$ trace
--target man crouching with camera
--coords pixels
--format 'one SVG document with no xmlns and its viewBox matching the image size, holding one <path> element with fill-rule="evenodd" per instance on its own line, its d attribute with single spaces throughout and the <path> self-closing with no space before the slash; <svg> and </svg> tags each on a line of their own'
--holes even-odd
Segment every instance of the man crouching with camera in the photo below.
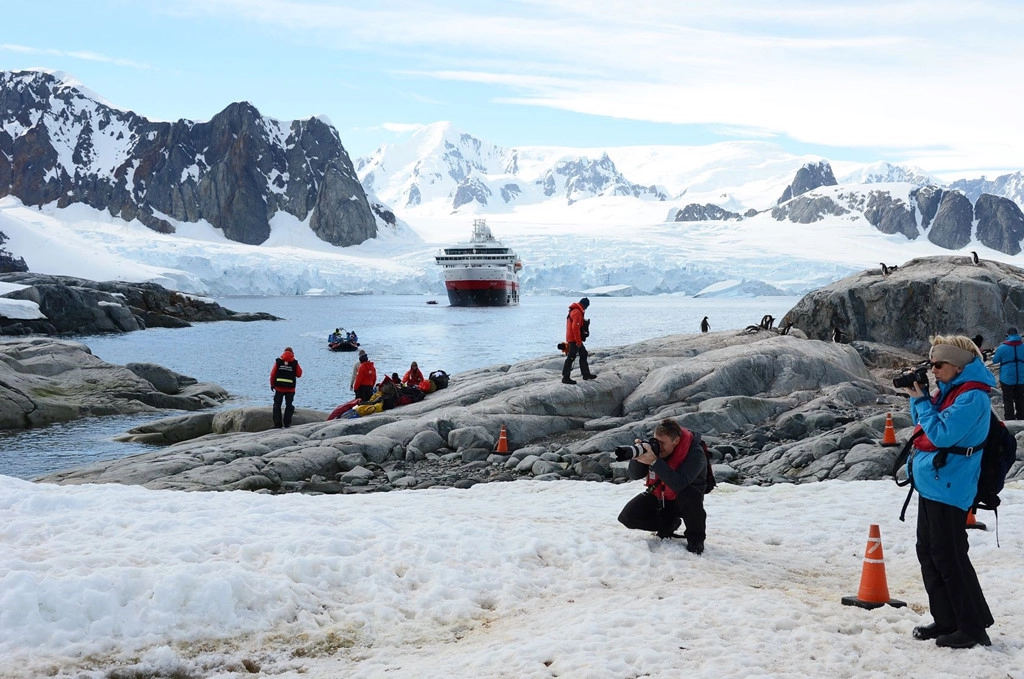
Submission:
<svg viewBox="0 0 1024 679">
<path fill-rule="evenodd" d="M 703 552 L 706 528 L 706 513 L 702 504 L 707 474 L 707 462 L 700 440 L 700 436 L 682 427 L 672 418 L 661 420 L 655 429 L 653 438 L 647 441 L 637 440 L 635 445 L 616 448 L 616 457 L 621 461 L 629 459 L 628 473 L 631 479 L 646 478 L 647 491 L 629 501 L 618 516 L 618 521 L 628 528 L 655 532 L 659 538 L 686 537 L 688 551 L 699 555 Z M 685 522 L 685 533 L 681 536 L 674 533 Z"/>
</svg>

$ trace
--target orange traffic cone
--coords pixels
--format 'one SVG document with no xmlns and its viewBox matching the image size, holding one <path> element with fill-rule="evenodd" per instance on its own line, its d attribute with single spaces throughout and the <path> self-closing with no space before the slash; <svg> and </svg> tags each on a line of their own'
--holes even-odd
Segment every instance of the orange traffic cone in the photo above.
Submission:
<svg viewBox="0 0 1024 679">
<path fill-rule="evenodd" d="M 506 432 L 506 428 L 504 424 L 501 427 L 499 438 L 495 452 L 498 453 L 508 453 L 507 439 Z"/>
<path fill-rule="evenodd" d="M 893 446 L 898 445 L 895 434 L 891 413 L 887 413 L 886 418 L 882 443 L 883 446 Z"/>
<path fill-rule="evenodd" d="M 985 524 L 977 521 L 975 516 L 975 512 L 973 508 L 968 511 L 966 523 L 966 529 L 973 529 L 986 530 L 987 528 Z"/>
<path fill-rule="evenodd" d="M 861 580 L 857 596 L 842 597 L 843 605 L 852 605 L 870 609 L 877 608 L 887 604 L 894 607 L 903 607 L 907 604 L 902 601 L 891 599 L 887 585 L 886 579 L 882 546 L 878 524 L 871 524 L 869 530 L 869 535 L 863 564 Z"/>
</svg>

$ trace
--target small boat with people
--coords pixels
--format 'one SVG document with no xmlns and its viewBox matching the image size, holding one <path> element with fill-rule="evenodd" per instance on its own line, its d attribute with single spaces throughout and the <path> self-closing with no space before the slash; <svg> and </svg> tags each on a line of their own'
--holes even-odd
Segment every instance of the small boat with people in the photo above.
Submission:
<svg viewBox="0 0 1024 679">
<path fill-rule="evenodd" d="M 339 352 L 349 352 L 358 350 L 359 344 L 357 334 L 353 331 L 346 332 L 343 328 L 336 328 L 334 332 L 330 333 L 328 337 L 328 346 L 329 350 Z"/>
</svg>

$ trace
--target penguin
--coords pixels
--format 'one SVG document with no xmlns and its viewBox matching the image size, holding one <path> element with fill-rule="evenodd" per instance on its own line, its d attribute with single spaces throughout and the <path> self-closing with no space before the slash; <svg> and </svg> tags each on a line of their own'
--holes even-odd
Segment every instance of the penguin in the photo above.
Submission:
<svg viewBox="0 0 1024 679">
<path fill-rule="evenodd" d="M 705 333 L 709 332 L 710 328 L 710 324 L 707 316 L 705 316 L 701 322 L 700 327 L 701 333 Z"/>
<path fill-rule="evenodd" d="M 835 343 L 841 343 L 843 338 L 843 334 L 838 327 L 834 326 L 832 330 L 832 341 Z"/>
<path fill-rule="evenodd" d="M 793 327 L 793 323 L 788 321 L 780 328 L 780 335 L 788 335 L 791 328 Z"/>
<path fill-rule="evenodd" d="M 977 265 L 981 262 L 978 255 L 975 251 L 971 251 L 972 260 L 973 264 Z"/>
<path fill-rule="evenodd" d="M 884 263 L 880 263 L 881 268 L 881 272 L 883 276 L 888 276 L 890 272 L 890 268 L 883 262 Z"/>
</svg>

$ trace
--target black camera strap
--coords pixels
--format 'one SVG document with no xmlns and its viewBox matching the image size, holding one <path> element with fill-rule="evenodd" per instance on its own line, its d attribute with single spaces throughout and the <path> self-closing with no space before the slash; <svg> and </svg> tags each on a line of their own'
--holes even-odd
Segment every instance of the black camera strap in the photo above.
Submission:
<svg viewBox="0 0 1024 679">
<path fill-rule="evenodd" d="M 905 522 L 905 515 L 915 488 L 913 480 L 912 456 L 910 454 L 915 440 L 923 434 L 923 430 L 918 429 L 909 439 L 895 460 L 892 472 L 894 480 L 899 487 L 909 485 L 908 493 L 903 505 L 899 519 L 901 522 Z M 907 467 L 907 479 L 901 482 L 898 477 L 898 472 L 905 464 Z"/>
</svg>

